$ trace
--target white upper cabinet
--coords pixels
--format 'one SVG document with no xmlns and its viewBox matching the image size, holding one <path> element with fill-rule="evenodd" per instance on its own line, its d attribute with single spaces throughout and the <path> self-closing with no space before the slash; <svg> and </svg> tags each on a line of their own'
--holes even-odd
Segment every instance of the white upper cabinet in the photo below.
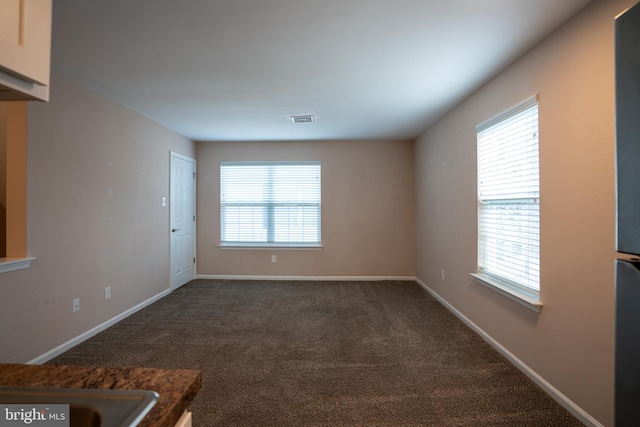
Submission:
<svg viewBox="0 0 640 427">
<path fill-rule="evenodd" d="M 0 0 L 0 100 L 40 100 L 47 101 L 49 97 L 49 91 L 51 43 L 52 9 L 52 0 Z"/>
</svg>

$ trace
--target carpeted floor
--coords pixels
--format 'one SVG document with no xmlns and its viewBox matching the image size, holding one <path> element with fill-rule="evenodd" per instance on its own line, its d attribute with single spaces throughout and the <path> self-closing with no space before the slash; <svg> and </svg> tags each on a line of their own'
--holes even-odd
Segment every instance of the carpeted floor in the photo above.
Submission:
<svg viewBox="0 0 640 427">
<path fill-rule="evenodd" d="M 271 282 L 196 280 L 52 360 L 50 364 L 133 366 L 203 370 L 203 387 L 193 403 L 194 427 L 235 426 L 582 426 L 577 420 L 414 282 Z"/>
</svg>

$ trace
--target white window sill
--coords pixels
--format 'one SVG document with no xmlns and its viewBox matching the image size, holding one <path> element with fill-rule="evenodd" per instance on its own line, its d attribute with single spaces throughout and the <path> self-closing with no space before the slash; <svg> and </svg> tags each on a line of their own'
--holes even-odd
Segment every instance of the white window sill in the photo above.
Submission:
<svg viewBox="0 0 640 427">
<path fill-rule="evenodd" d="M 0 258 L 0 273 L 4 273 L 17 270 L 29 268 L 31 263 L 35 258 L 31 257 L 27 257 L 25 258 Z"/>
<path fill-rule="evenodd" d="M 220 244 L 217 246 L 221 249 L 238 249 L 261 250 L 320 250 L 323 248 L 322 244 L 278 244 L 240 243 L 226 243 L 224 244 Z"/>
<path fill-rule="evenodd" d="M 510 299 L 521 304 L 526 307 L 538 313 L 541 311 L 543 305 L 538 295 L 533 292 L 529 293 L 523 290 L 517 289 L 501 282 L 489 276 L 478 273 L 471 273 L 478 283 L 482 284 L 496 291 Z"/>
</svg>

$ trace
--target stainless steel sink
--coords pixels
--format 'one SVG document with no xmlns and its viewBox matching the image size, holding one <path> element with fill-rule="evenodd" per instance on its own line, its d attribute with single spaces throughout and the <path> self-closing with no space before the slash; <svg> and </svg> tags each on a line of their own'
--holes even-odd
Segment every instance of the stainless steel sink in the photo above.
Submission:
<svg viewBox="0 0 640 427">
<path fill-rule="evenodd" d="M 157 402 L 159 396 L 155 391 L 139 390 L 85 389 L 0 387 L 0 403 L 13 404 L 70 404 L 70 427 L 131 427 L 136 426 Z"/>
<path fill-rule="evenodd" d="M 70 426 L 77 427 L 99 427 L 104 425 L 102 421 L 102 417 L 99 411 L 92 407 L 79 405 L 70 405 Z"/>
</svg>

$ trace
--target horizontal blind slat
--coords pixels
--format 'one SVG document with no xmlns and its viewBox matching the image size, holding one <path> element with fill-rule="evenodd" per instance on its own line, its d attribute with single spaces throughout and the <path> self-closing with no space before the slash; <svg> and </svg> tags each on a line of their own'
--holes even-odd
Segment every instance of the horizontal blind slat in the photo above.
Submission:
<svg viewBox="0 0 640 427">
<path fill-rule="evenodd" d="M 539 223 L 539 196 L 538 111 L 536 99 L 529 99 L 514 109 L 478 126 L 478 188 L 479 206 L 478 257 L 479 271 L 487 273 L 535 291 L 539 290 Z"/>
<path fill-rule="evenodd" d="M 221 232 L 221 241 L 227 243 L 320 243 L 321 193 L 321 162 L 222 162 L 220 168 Z"/>
</svg>

